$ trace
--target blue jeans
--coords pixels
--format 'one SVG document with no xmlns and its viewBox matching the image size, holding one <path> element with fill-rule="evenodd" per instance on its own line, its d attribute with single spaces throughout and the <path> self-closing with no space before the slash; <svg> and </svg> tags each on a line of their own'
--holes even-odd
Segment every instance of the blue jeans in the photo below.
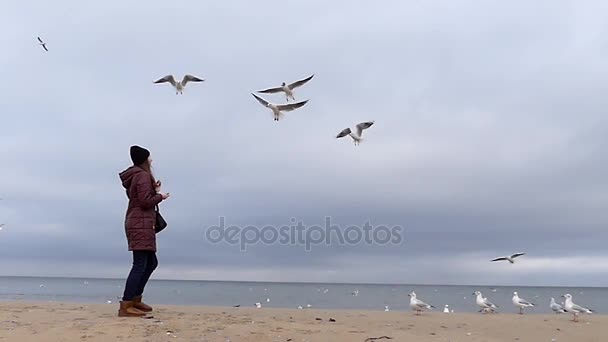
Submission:
<svg viewBox="0 0 608 342">
<path fill-rule="evenodd" d="M 145 287 L 151 275 L 158 265 L 158 261 L 155 252 L 151 251 L 133 251 L 133 263 L 132 268 L 127 279 L 122 301 L 131 301 L 136 297 L 142 295 Z"/>
</svg>

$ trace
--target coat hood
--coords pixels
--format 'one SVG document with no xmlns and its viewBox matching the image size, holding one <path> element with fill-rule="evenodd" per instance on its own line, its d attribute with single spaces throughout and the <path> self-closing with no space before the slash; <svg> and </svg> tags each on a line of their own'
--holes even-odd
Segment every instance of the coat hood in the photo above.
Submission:
<svg viewBox="0 0 608 342">
<path fill-rule="evenodd" d="M 132 166 L 119 173 L 119 176 L 121 180 L 122 184 L 125 189 L 129 189 L 132 183 L 132 181 L 135 175 L 141 172 L 146 172 L 141 168 L 137 166 Z"/>
</svg>

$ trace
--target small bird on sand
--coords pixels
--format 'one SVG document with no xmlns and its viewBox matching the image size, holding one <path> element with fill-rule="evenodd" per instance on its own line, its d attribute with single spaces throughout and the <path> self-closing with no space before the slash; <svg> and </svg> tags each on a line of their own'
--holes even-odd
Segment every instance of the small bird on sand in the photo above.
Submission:
<svg viewBox="0 0 608 342">
<path fill-rule="evenodd" d="M 416 312 L 416 315 L 420 315 L 420 311 L 421 312 L 426 309 L 429 310 L 432 308 L 436 308 L 435 307 L 422 301 L 418 299 L 417 298 L 416 293 L 412 291 L 408 296 L 410 297 L 410 305 L 409 303 L 410 308 Z"/>
<path fill-rule="evenodd" d="M 479 312 L 494 312 L 497 307 L 497 306 L 490 302 L 487 298 L 483 297 L 480 291 L 476 291 L 472 294 L 476 296 L 476 304 L 481 308 Z"/>
<path fill-rule="evenodd" d="M 156 84 L 157 84 L 169 82 L 176 90 L 176 94 L 183 94 L 183 90 L 188 82 L 202 82 L 205 80 L 192 75 L 186 74 L 180 82 L 176 81 L 173 75 L 168 75 L 161 78 L 156 81 L 152 82 Z"/>
<path fill-rule="evenodd" d="M 593 314 L 593 311 L 587 308 L 578 305 L 574 303 L 573 304 L 572 295 L 566 293 L 563 297 L 565 298 L 564 307 L 565 311 L 566 311 L 573 314 L 573 321 L 577 322 L 578 320 L 578 314 L 580 313 Z"/>
<path fill-rule="evenodd" d="M 283 92 L 286 96 L 286 100 L 288 103 L 290 98 L 295 101 L 295 98 L 293 92 L 294 89 L 303 85 L 309 81 L 314 77 L 314 73 L 313 75 L 301 80 L 296 81 L 290 84 L 282 83 L 280 87 L 271 88 L 259 91 L 257 93 L 266 93 L 264 94 Z"/>
<path fill-rule="evenodd" d="M 554 298 L 552 297 L 551 296 L 550 303 L 550 307 L 556 314 L 565 313 L 567 313 L 566 312 L 562 305 L 556 303 Z"/>
<path fill-rule="evenodd" d="M 491 260 L 492 262 L 497 261 L 508 261 L 512 264 L 514 263 L 514 259 L 520 256 L 525 255 L 525 253 L 516 253 L 510 256 L 500 257 Z"/>
<path fill-rule="evenodd" d="M 514 292 L 512 299 L 513 304 L 517 307 L 518 307 L 520 311 L 519 314 L 523 314 L 523 309 L 529 307 L 533 307 L 536 305 L 524 299 L 519 297 L 517 292 Z"/>
<path fill-rule="evenodd" d="M 356 125 L 356 134 L 355 132 L 354 134 L 350 128 L 346 128 L 341 131 L 336 137 L 336 138 L 340 138 L 344 137 L 348 135 L 352 138 L 355 145 L 359 145 L 362 140 L 362 136 L 363 130 L 367 129 L 373 125 L 375 121 L 369 121 L 367 122 L 363 122 Z"/>
</svg>

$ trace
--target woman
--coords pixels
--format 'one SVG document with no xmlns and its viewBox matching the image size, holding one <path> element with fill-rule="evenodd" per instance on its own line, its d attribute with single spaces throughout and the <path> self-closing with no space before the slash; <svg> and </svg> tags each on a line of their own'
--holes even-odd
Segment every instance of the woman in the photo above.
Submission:
<svg viewBox="0 0 608 342">
<path fill-rule="evenodd" d="M 125 289 L 118 313 L 119 317 L 140 317 L 151 311 L 151 307 L 142 302 L 142 295 L 147 282 L 158 263 L 156 256 L 156 240 L 154 227 L 156 219 L 155 206 L 170 196 L 160 192 L 161 182 L 155 180 L 151 170 L 152 159 L 149 158 L 151 152 L 139 146 L 131 146 L 130 155 L 134 165 L 125 170 L 119 174 L 129 200 L 125 222 L 125 230 L 128 243 L 128 248 L 133 254 L 133 265 L 126 282 Z"/>
</svg>

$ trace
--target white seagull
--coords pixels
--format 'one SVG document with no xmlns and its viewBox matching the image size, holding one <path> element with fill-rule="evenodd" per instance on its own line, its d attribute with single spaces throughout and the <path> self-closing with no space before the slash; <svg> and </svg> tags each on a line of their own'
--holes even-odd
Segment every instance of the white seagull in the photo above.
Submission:
<svg viewBox="0 0 608 342">
<path fill-rule="evenodd" d="M 375 121 L 370 121 L 368 122 L 363 122 L 356 125 L 356 134 L 352 132 L 350 128 L 346 128 L 341 131 L 336 137 L 336 138 L 340 138 L 344 137 L 348 135 L 349 136 L 353 139 L 354 144 L 357 145 L 363 140 L 362 137 L 363 130 L 367 129 L 373 125 Z"/>
<path fill-rule="evenodd" d="M 408 295 L 410 298 L 410 305 L 409 303 L 410 308 L 416 312 L 416 315 L 419 315 L 422 310 L 426 309 L 430 310 L 431 308 L 435 308 L 435 307 L 424 302 L 416 298 L 416 293 L 412 291 L 413 292 Z"/>
<path fill-rule="evenodd" d="M 520 312 L 520 314 L 523 314 L 523 309 L 527 307 L 532 307 L 536 306 L 532 303 L 526 300 L 519 297 L 517 292 L 514 292 L 514 294 L 512 298 L 512 301 L 515 306 L 519 308 Z"/>
<path fill-rule="evenodd" d="M 0 224 L 0 232 L 2 230 L 5 225 L 6 224 Z"/>
<path fill-rule="evenodd" d="M 554 298 L 552 297 L 551 296 L 550 304 L 550 308 L 557 314 L 564 313 L 566 312 L 563 307 L 562 305 L 556 303 Z"/>
<path fill-rule="evenodd" d="M 301 107 L 305 105 L 309 101 L 307 100 L 295 103 L 287 104 L 283 104 L 279 105 L 270 103 L 262 98 L 252 93 L 256 100 L 264 106 L 271 109 L 273 113 L 274 121 L 278 121 L 283 116 L 283 112 L 292 111 Z"/>
<path fill-rule="evenodd" d="M 443 310 L 443 313 L 450 313 L 449 306 L 446 304 Z"/>
<path fill-rule="evenodd" d="M 176 82 L 176 81 L 173 75 L 168 75 L 161 78 L 156 81 L 152 82 L 156 84 L 157 84 L 169 82 L 176 90 L 176 94 L 183 94 L 183 90 L 187 83 L 190 82 L 203 82 L 204 80 L 192 75 L 186 74 L 183 78 L 181 82 Z"/>
<path fill-rule="evenodd" d="M 483 297 L 481 292 L 480 291 L 476 291 L 472 294 L 477 296 L 476 297 L 476 304 L 482 308 L 479 312 L 494 312 L 497 307 L 497 306 L 490 302 L 487 298 Z"/>
<path fill-rule="evenodd" d="M 578 314 L 581 313 L 591 314 L 594 312 L 593 311 L 587 308 L 582 307 L 572 302 L 572 297 L 570 294 L 566 294 L 563 296 L 565 299 L 564 307 L 565 311 L 573 314 L 573 321 L 578 321 Z"/>
<path fill-rule="evenodd" d="M 48 50 L 46 46 L 46 42 L 45 44 L 42 39 L 39 37 L 37 37 L 38 42 L 39 40 L 39 45 L 41 45 L 42 46 L 44 50 L 48 52 Z"/>
<path fill-rule="evenodd" d="M 282 83 L 280 87 L 271 88 L 259 91 L 257 93 L 266 93 L 264 94 L 283 92 L 285 92 L 287 103 L 291 97 L 295 102 L 295 98 L 293 94 L 294 89 L 303 85 L 309 81 L 314 77 L 314 74 L 304 79 L 296 81 L 290 84 Z"/>
<path fill-rule="evenodd" d="M 504 257 L 499 257 L 492 260 L 491 260 L 492 262 L 497 261 L 502 261 L 506 260 L 513 264 L 515 258 L 526 254 L 524 253 L 516 253 L 512 255 Z"/>
</svg>

